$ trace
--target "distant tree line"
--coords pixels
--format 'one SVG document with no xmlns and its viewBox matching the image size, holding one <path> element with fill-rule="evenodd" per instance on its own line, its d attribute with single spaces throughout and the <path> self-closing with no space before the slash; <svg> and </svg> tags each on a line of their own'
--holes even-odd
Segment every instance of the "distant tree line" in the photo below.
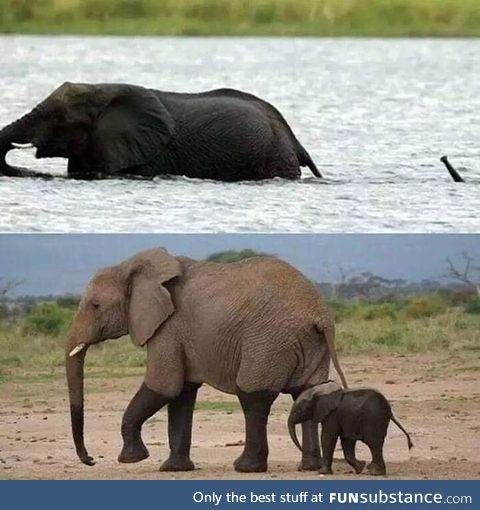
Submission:
<svg viewBox="0 0 480 510">
<path fill-rule="evenodd" d="M 419 282 L 409 282 L 403 279 L 391 279 L 366 271 L 346 270 L 340 266 L 338 281 L 330 282 L 316 282 L 317 286 L 326 299 L 332 301 L 351 300 L 355 299 L 371 303 L 390 302 L 411 296 L 424 295 L 436 293 L 440 295 L 453 305 L 457 304 L 466 303 L 480 296 L 480 267 L 469 254 L 463 253 L 462 264 L 455 265 L 450 259 L 446 258 L 446 265 L 447 269 L 444 275 L 444 281 L 429 279 L 425 279 Z M 20 287 L 23 282 L 18 280 L 8 280 L 0 277 L 0 319 L 13 319 L 27 315 L 40 303 L 54 303 L 64 310 L 75 310 L 80 300 L 80 296 L 74 294 L 35 296 L 28 295 L 15 297 L 11 296 L 12 291 Z M 211 262 L 232 263 L 258 256 L 275 256 L 275 255 L 248 249 L 242 250 L 230 250 L 213 253 L 205 259 Z"/>
</svg>

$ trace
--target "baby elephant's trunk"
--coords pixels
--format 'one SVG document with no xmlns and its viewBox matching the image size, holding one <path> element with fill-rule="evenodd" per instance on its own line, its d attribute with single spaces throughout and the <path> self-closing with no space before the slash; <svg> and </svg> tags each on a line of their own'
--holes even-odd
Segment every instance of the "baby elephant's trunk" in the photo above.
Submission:
<svg viewBox="0 0 480 510">
<path fill-rule="evenodd" d="M 401 424 L 394 416 L 392 413 L 391 418 L 391 419 L 397 426 L 406 436 L 407 438 L 407 442 L 409 450 L 414 446 L 409 434 L 408 433 Z"/>
<path fill-rule="evenodd" d="M 296 431 L 296 424 L 293 418 L 292 414 L 291 412 L 288 421 L 288 428 L 290 435 L 291 438 L 294 443 L 300 451 L 303 451 L 297 436 Z"/>
</svg>

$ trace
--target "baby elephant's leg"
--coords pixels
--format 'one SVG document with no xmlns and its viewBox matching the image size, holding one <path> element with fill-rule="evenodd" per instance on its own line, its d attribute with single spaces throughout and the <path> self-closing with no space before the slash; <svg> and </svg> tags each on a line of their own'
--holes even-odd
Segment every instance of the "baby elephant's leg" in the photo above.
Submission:
<svg viewBox="0 0 480 510">
<path fill-rule="evenodd" d="M 363 470 L 365 466 L 365 461 L 360 461 L 356 459 L 355 454 L 355 449 L 356 441 L 352 439 L 341 437 L 341 441 L 342 447 L 344 453 L 345 459 L 355 470 L 356 474 L 360 474 Z"/>
<path fill-rule="evenodd" d="M 318 474 L 333 474 L 332 467 L 333 457 L 335 448 L 339 434 L 338 425 L 335 418 L 334 420 L 330 415 L 322 424 L 321 444 L 323 455 L 323 462 Z"/>
<path fill-rule="evenodd" d="M 373 476 L 386 475 L 386 469 L 384 460 L 383 455 L 383 439 L 382 441 L 372 442 L 367 443 L 372 455 L 372 461 L 367 467 L 368 473 Z"/>
</svg>

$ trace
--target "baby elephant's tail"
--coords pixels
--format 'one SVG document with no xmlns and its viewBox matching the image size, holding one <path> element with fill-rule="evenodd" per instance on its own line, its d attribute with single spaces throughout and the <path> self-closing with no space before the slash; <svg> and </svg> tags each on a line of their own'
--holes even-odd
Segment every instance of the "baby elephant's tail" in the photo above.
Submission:
<svg viewBox="0 0 480 510">
<path fill-rule="evenodd" d="M 392 412 L 391 419 L 397 426 L 406 436 L 407 438 L 407 442 L 409 450 L 414 446 L 409 434 L 408 433 L 401 424 L 394 416 Z"/>
</svg>

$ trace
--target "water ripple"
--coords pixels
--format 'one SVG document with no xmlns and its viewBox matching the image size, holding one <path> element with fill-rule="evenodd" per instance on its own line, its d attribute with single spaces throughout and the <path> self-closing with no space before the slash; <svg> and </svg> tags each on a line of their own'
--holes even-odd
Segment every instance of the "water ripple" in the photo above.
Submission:
<svg viewBox="0 0 480 510">
<path fill-rule="evenodd" d="M 152 181 L 83 181 L 0 178 L 0 231 L 61 232 L 258 232 L 479 232 L 480 189 L 480 123 L 476 122 L 480 108 L 480 83 L 476 74 L 476 57 L 480 50 L 479 40 L 387 40 L 230 38 L 219 41 L 214 38 L 29 37 L 1 36 L 0 43 L 1 77 L 0 126 L 22 115 L 65 80 L 95 82 L 109 81 L 130 82 L 168 90 L 196 91 L 225 86 L 249 90 L 274 103 L 282 111 L 326 178 L 320 181 L 306 171 L 301 181 L 292 182 L 276 179 L 259 183 L 223 183 L 184 178 L 157 178 Z M 65 173 L 64 160 L 34 160 L 31 151 L 16 151 L 9 153 L 10 162 L 57 174 Z M 452 182 L 437 159 L 446 152 L 468 182 L 461 186 Z"/>
</svg>

